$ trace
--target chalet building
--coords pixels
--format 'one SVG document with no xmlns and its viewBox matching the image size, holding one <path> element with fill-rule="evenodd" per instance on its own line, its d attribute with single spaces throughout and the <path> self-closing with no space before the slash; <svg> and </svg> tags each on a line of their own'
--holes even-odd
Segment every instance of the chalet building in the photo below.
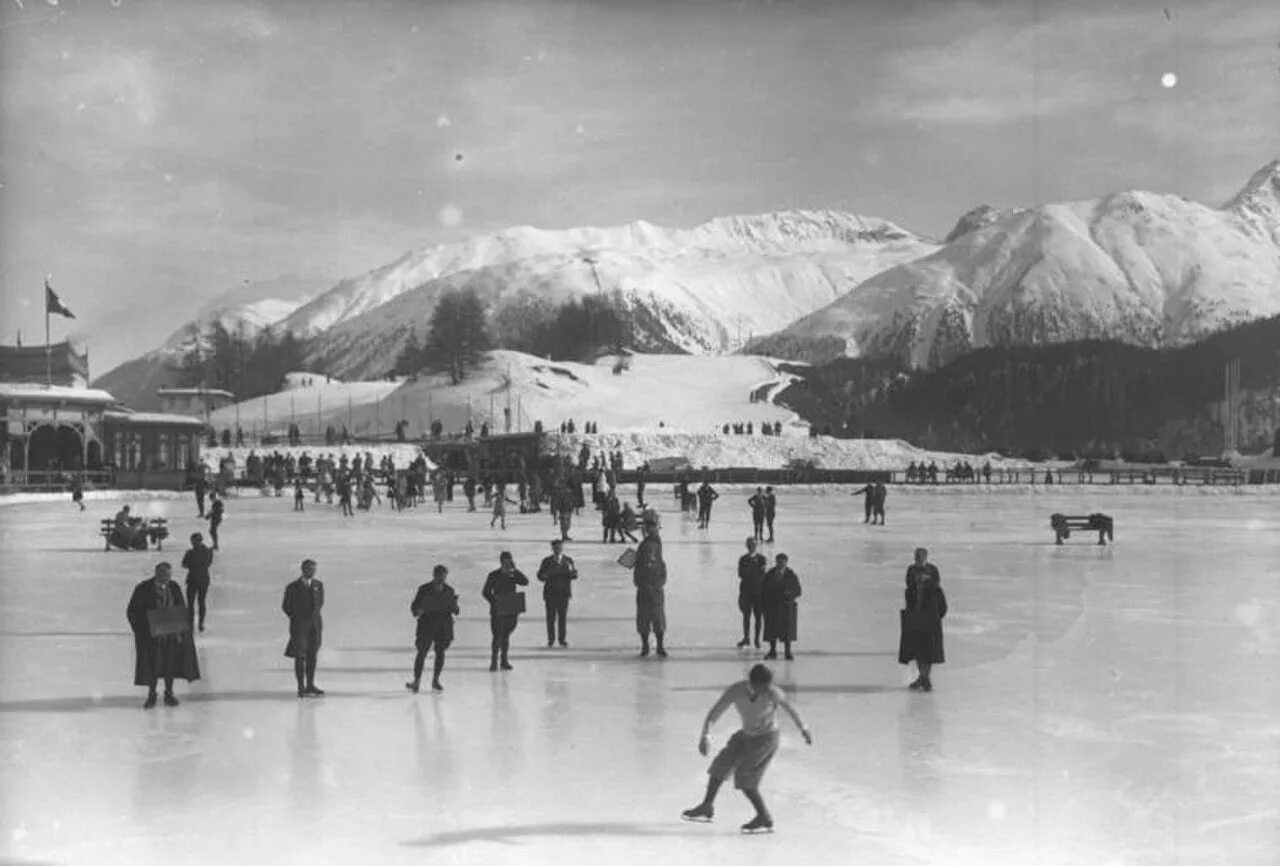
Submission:
<svg viewBox="0 0 1280 866">
<path fill-rule="evenodd" d="M 0 489 L 60 488 L 72 474 L 81 475 L 90 485 L 135 488 L 181 488 L 188 463 L 198 463 L 204 421 L 191 415 L 134 412 L 119 404 L 108 391 L 76 385 L 78 377 L 87 376 L 87 364 L 64 343 L 50 352 L 56 384 L 46 384 L 45 349 L 38 346 L 38 356 L 25 347 L 0 347 Z"/>
<path fill-rule="evenodd" d="M 85 388 L 89 378 L 88 353 L 78 354 L 67 341 L 49 346 L 47 355 L 45 346 L 0 346 L 0 383 L 48 383 L 61 386 Z"/>
<path fill-rule="evenodd" d="M 206 425 L 200 418 L 164 413 L 136 412 L 117 407 L 104 412 L 101 430 L 104 456 L 113 472 L 113 487 L 129 489 L 181 489 L 186 478 L 187 467 L 199 461 L 202 433 Z"/>
</svg>

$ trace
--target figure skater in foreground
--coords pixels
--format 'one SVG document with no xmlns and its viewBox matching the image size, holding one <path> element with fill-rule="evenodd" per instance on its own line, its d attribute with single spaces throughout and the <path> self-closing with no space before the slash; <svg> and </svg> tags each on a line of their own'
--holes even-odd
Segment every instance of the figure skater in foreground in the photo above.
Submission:
<svg viewBox="0 0 1280 866">
<path fill-rule="evenodd" d="M 776 713 L 779 707 L 791 717 L 807 744 L 812 744 L 812 735 L 793 706 L 772 682 L 773 672 L 763 664 L 757 664 L 750 669 L 748 679 L 729 686 L 707 714 L 698 747 L 704 757 L 709 751 L 708 731 L 730 705 L 735 706 L 742 718 L 742 728 L 733 734 L 711 763 L 705 796 L 700 804 L 681 813 L 684 819 L 710 821 L 714 814 L 714 800 L 719 788 L 732 772 L 735 785 L 756 809 L 756 816 L 742 827 L 743 832 L 772 831 L 773 820 L 759 793 L 760 782 L 778 747 L 779 733 L 776 722 Z"/>
</svg>

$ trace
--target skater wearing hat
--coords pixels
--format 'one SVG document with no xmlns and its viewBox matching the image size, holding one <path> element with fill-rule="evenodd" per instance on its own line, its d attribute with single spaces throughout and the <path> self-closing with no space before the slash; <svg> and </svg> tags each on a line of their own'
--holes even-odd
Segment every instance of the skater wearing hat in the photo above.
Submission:
<svg viewBox="0 0 1280 866">
<path fill-rule="evenodd" d="M 318 566 L 314 559 L 305 559 L 301 564 L 301 576 L 286 586 L 281 609 L 289 620 L 289 638 L 285 651 L 286 657 L 293 658 L 298 698 L 322 697 L 325 693 L 314 684 L 323 625 L 321 612 L 324 602 L 324 585 L 314 577 Z"/>
<path fill-rule="evenodd" d="M 198 630 L 203 632 L 206 613 L 206 603 L 210 582 L 210 568 L 214 558 L 213 551 L 203 543 L 203 536 L 199 533 L 193 533 L 190 537 L 191 547 L 184 555 L 181 563 L 187 574 L 185 582 L 189 615 L 194 626 L 196 622 L 196 610 L 198 605 Z"/>
<path fill-rule="evenodd" d="M 664 636 L 666 631 L 665 602 L 666 567 L 663 558 L 658 513 L 647 509 L 642 519 L 643 538 L 636 551 L 633 569 L 633 583 L 636 588 L 636 626 L 641 639 L 641 657 L 647 657 L 650 651 L 649 632 L 653 632 L 656 643 L 656 653 L 659 658 L 665 658 Z"/>
<path fill-rule="evenodd" d="M 563 540 L 558 538 L 551 541 L 552 554 L 542 559 L 536 578 L 545 585 L 543 591 L 546 613 L 547 648 L 551 648 L 558 639 L 559 647 L 566 648 L 566 625 L 568 605 L 572 595 L 572 582 L 579 577 L 573 559 L 563 553 Z"/>
<path fill-rule="evenodd" d="M 779 739 L 776 716 L 779 707 L 786 712 L 800 731 L 806 743 L 812 745 L 813 737 L 795 708 L 772 682 L 772 671 L 762 663 L 750 668 L 748 679 L 729 686 L 707 714 L 698 745 L 699 753 L 705 757 L 709 750 L 709 732 L 720 716 L 732 705 L 739 711 L 743 727 L 733 734 L 708 769 L 709 779 L 703 802 L 681 814 L 686 820 L 709 821 L 714 817 L 714 800 L 721 785 L 732 773 L 735 785 L 756 809 L 756 816 L 742 827 L 743 832 L 770 831 L 774 822 L 758 791 L 762 778 L 778 747 Z"/>
<path fill-rule="evenodd" d="M 443 687 L 440 681 L 445 662 L 445 654 L 454 639 L 454 617 L 460 613 L 457 594 L 447 582 L 448 568 L 438 563 L 433 570 L 433 580 L 419 587 L 411 604 L 411 612 L 417 621 L 415 639 L 416 654 L 413 666 L 413 679 L 406 683 L 406 689 L 418 693 L 427 653 L 434 648 L 432 687 L 433 691 L 442 691 Z"/>
<path fill-rule="evenodd" d="M 127 607 L 127 620 L 134 634 L 136 655 L 134 685 L 146 685 L 149 691 L 143 708 L 150 709 L 156 705 L 158 680 L 163 679 L 165 685 L 164 702 L 167 706 L 179 706 L 173 691 L 173 681 L 178 678 L 192 682 L 200 678 L 198 660 L 183 606 L 182 590 L 171 579 L 172 568 L 168 561 L 155 564 L 153 576 L 136 584 Z"/>
</svg>

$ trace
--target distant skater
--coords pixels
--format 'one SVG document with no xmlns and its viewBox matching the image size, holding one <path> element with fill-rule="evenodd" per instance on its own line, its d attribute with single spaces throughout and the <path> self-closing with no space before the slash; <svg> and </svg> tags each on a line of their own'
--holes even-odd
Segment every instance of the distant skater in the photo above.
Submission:
<svg viewBox="0 0 1280 866">
<path fill-rule="evenodd" d="M 167 561 L 155 564 L 152 577 L 142 581 L 135 586 L 127 607 L 126 617 L 135 639 L 135 685 L 148 687 L 148 694 L 143 706 L 148 710 L 156 706 L 158 681 L 164 680 L 164 702 L 166 706 L 178 706 L 179 702 L 173 692 L 174 679 L 183 679 L 192 682 L 200 678 L 198 661 L 187 618 L 183 611 L 182 591 L 171 579 L 172 567 Z M 183 621 L 175 622 L 172 615 L 176 615 Z"/>
<path fill-rule="evenodd" d="M 507 530 L 505 519 L 506 513 L 506 504 L 516 504 L 515 501 L 506 498 L 505 485 L 499 483 L 492 499 L 492 515 L 490 527 L 493 528 L 496 523 L 500 522 L 502 530 Z"/>
<path fill-rule="evenodd" d="M 665 587 L 667 575 L 659 532 L 659 518 L 656 512 L 650 510 L 645 512 L 642 521 L 643 538 L 636 551 L 633 569 L 633 583 L 636 588 L 636 627 L 641 640 L 641 657 L 647 657 L 650 651 L 649 634 L 653 632 L 656 644 L 656 655 L 661 658 L 668 657 L 663 643 L 667 625 L 665 614 Z"/>
<path fill-rule="evenodd" d="M 880 482 L 876 482 L 874 486 L 874 496 L 872 506 L 872 524 L 884 525 L 885 521 L 885 506 L 887 495 L 887 489 L 886 485 Z"/>
<path fill-rule="evenodd" d="M 713 503 L 719 496 L 718 492 L 705 480 L 700 486 L 696 493 L 698 504 L 698 528 L 709 528 Z"/>
<path fill-rule="evenodd" d="M 772 486 L 767 486 L 764 495 L 764 517 L 768 535 L 767 542 L 774 543 L 774 524 L 776 513 L 777 498 L 775 494 Z"/>
<path fill-rule="evenodd" d="M 413 679 L 405 685 L 411 692 L 418 693 L 427 653 L 434 650 L 432 687 L 433 691 L 443 691 L 440 679 L 445 663 L 445 655 L 454 638 L 454 617 L 460 614 L 457 593 L 447 582 L 448 569 L 443 564 L 438 564 L 433 568 L 433 581 L 420 585 L 410 606 L 411 613 L 417 619 L 415 641 L 416 652 L 413 668 Z"/>
<path fill-rule="evenodd" d="M 739 649 L 747 647 L 750 642 L 752 622 L 754 617 L 754 645 L 757 649 L 761 647 L 761 634 L 763 615 L 761 592 L 766 571 L 767 561 L 765 557 L 757 552 L 757 540 L 750 536 L 746 541 L 747 553 L 740 557 L 738 565 L 739 590 L 738 604 L 742 617 L 743 638 L 737 645 Z"/>
<path fill-rule="evenodd" d="M 755 494 L 748 499 L 748 504 L 751 510 L 753 527 L 753 537 L 762 541 L 764 538 L 763 530 L 765 514 L 765 503 L 763 490 L 761 487 L 757 487 Z"/>
<path fill-rule="evenodd" d="M 742 826 L 742 832 L 771 831 L 773 820 L 759 792 L 761 781 L 780 743 L 776 719 L 777 710 L 781 707 L 793 721 L 807 744 L 812 745 L 813 736 L 795 708 L 772 682 L 772 671 L 762 663 L 750 668 L 748 679 L 729 686 L 713 706 L 705 719 L 698 745 L 699 754 L 707 756 L 710 729 L 729 706 L 736 707 L 742 721 L 741 729 L 735 732 L 713 760 L 708 770 L 709 779 L 702 803 L 681 813 L 686 820 L 709 821 L 714 817 L 714 801 L 721 785 L 732 773 L 735 787 L 740 790 L 756 810 L 754 818 Z"/>
<path fill-rule="evenodd" d="M 864 524 L 870 524 L 872 520 L 875 507 L 876 495 L 875 487 L 874 483 L 868 482 L 864 487 L 852 492 L 853 496 L 864 495 Z"/>
<path fill-rule="evenodd" d="M 84 500 L 84 486 L 82 476 L 77 475 L 72 478 L 71 484 L 72 502 L 78 507 L 81 512 L 85 511 Z"/>
<path fill-rule="evenodd" d="M 302 476 L 298 476 L 295 480 L 294 489 L 294 510 L 298 512 L 305 512 L 305 497 Z"/>
<path fill-rule="evenodd" d="M 500 555 L 500 567 L 488 574 L 481 593 L 490 606 L 491 644 L 491 659 L 489 670 L 493 672 L 499 670 L 499 661 L 502 670 L 513 670 L 509 660 L 510 637 L 518 623 L 518 614 L 523 611 L 523 595 L 518 592 L 517 586 L 527 586 L 530 580 L 515 567 L 511 552 L 503 551 Z"/>
<path fill-rule="evenodd" d="M 321 645 L 323 624 L 321 612 L 324 604 L 324 585 L 314 577 L 318 566 L 314 559 L 304 559 L 301 564 L 301 576 L 286 586 L 281 610 L 289 618 L 289 639 L 284 655 L 293 659 L 298 698 L 321 697 L 326 693 L 315 685 L 318 651 Z"/>
<path fill-rule="evenodd" d="M 203 466 L 197 472 L 194 484 L 194 494 L 198 510 L 198 517 L 203 518 L 206 516 L 205 509 L 205 500 L 208 487 Z"/>
<path fill-rule="evenodd" d="M 551 647 L 557 642 L 562 649 L 568 646 L 566 639 L 567 612 L 572 593 L 572 582 L 579 578 L 573 558 L 563 554 L 563 539 L 556 539 L 551 542 L 552 554 L 542 560 L 536 578 L 545 585 L 543 591 L 546 614 L 547 647 Z"/>
<path fill-rule="evenodd" d="M 930 676 L 932 666 L 945 662 L 942 622 L 947 613 L 947 602 L 940 584 L 940 573 L 936 566 L 929 562 L 927 548 L 916 548 L 913 564 L 906 569 L 905 607 L 901 612 L 901 632 L 899 654 L 899 663 L 905 665 L 915 660 L 919 676 L 908 687 L 913 690 L 933 691 Z"/>
<path fill-rule="evenodd" d="M 210 537 L 212 541 L 212 550 L 219 550 L 219 528 L 224 518 L 224 508 L 223 499 L 218 496 L 216 492 L 211 494 L 211 502 L 207 516 L 209 524 Z"/>
<path fill-rule="evenodd" d="M 199 533 L 194 533 L 190 536 L 191 548 L 185 552 L 181 564 L 187 572 L 185 580 L 189 618 L 194 628 L 197 622 L 196 613 L 198 606 L 198 630 L 204 632 L 207 596 L 211 580 L 210 570 L 214 557 L 213 551 L 203 543 L 203 536 Z"/>
<path fill-rule="evenodd" d="M 797 600 L 801 595 L 801 587 L 797 575 L 788 566 L 788 556 L 780 552 L 775 558 L 775 566 L 766 573 L 762 584 L 761 599 L 764 618 L 764 637 L 770 647 L 765 659 L 777 659 L 777 643 L 780 639 L 784 644 L 785 660 L 793 660 L 791 645 L 796 638 L 798 609 Z"/>
</svg>

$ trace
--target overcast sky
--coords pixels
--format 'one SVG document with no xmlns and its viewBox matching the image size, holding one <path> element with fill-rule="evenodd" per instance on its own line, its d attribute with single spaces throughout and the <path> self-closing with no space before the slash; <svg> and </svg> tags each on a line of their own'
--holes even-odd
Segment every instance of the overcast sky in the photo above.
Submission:
<svg viewBox="0 0 1280 866">
<path fill-rule="evenodd" d="M 460 0 L 456 2 L 224 2 L 208 0 L 0 0 L 0 271 L 4 342 L 20 327 L 27 344 L 43 341 L 42 285 L 46 274 L 78 320 L 54 319 L 54 334 L 88 342 L 94 375 L 155 345 L 210 299 L 249 280 L 312 278 L 319 287 L 389 262 L 407 250 L 520 224 L 549 228 L 647 221 L 684 227 L 720 215 L 798 208 L 837 208 L 885 218 L 939 236 L 975 204 L 1031 205 L 1141 187 L 1219 205 L 1280 151 L 1280 23 L 1274 0 L 994 2 L 903 0 Z"/>
</svg>

